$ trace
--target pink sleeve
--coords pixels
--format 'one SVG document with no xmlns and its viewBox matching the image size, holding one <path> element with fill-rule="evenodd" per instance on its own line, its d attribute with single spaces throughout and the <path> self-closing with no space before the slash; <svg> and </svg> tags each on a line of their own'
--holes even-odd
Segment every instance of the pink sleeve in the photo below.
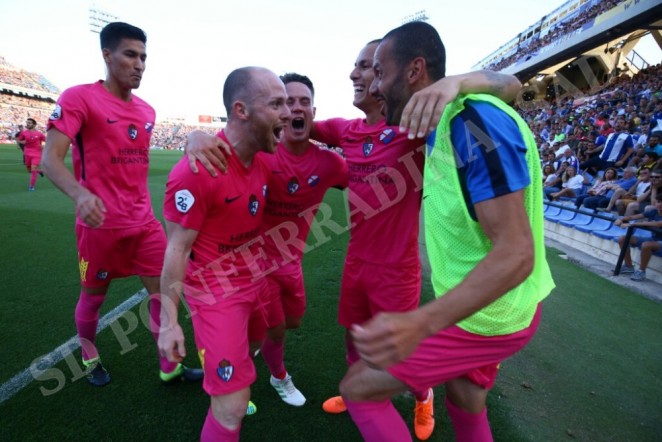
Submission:
<svg viewBox="0 0 662 442">
<path fill-rule="evenodd" d="M 172 170 L 166 186 L 166 190 L 163 209 L 164 218 L 169 221 L 179 224 L 186 228 L 200 231 L 203 225 L 209 208 L 209 201 L 210 193 L 208 184 L 209 178 L 203 174 L 196 175 L 191 172 L 187 163 L 180 161 Z"/>
<path fill-rule="evenodd" d="M 346 125 L 347 120 L 336 118 L 337 119 L 332 119 L 316 122 L 314 124 L 315 139 L 328 145 L 338 146 L 340 144 L 342 135 L 341 128 Z"/>
<path fill-rule="evenodd" d="M 73 140 L 79 132 L 85 121 L 85 116 L 86 108 L 85 103 L 78 89 L 69 89 L 64 91 L 58 100 L 55 109 L 49 119 L 47 126 L 47 130 L 54 127 L 66 135 Z"/>
</svg>

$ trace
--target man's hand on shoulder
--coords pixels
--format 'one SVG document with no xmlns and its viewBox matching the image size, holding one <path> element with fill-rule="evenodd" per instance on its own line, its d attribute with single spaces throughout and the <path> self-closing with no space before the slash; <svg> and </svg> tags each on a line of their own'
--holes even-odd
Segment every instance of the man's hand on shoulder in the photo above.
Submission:
<svg viewBox="0 0 662 442">
<path fill-rule="evenodd" d="M 227 169 L 227 160 L 226 156 L 231 155 L 230 146 L 224 141 L 218 137 L 198 130 L 192 132 L 188 135 L 185 150 L 185 155 L 187 156 L 190 168 L 193 173 L 198 173 L 198 168 L 196 162 L 198 160 L 211 176 L 216 177 L 217 175 L 216 168 L 222 172 L 220 173 L 225 173 Z"/>
</svg>

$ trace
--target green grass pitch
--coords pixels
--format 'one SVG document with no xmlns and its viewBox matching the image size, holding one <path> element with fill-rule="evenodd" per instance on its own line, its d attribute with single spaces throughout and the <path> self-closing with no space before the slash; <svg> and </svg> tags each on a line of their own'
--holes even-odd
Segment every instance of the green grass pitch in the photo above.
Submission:
<svg viewBox="0 0 662 442">
<path fill-rule="evenodd" d="M 661 330 L 662 306 L 615 285 L 560 258 L 554 249 L 547 250 L 557 287 L 544 304 L 542 321 L 538 334 L 527 348 L 503 364 L 499 378 L 488 400 L 490 422 L 496 441 L 656 441 L 662 432 L 662 348 Z M 64 376 L 62 386 L 56 380 L 34 381 L 0 405 L 0 441 L 197 441 L 209 402 L 199 385 L 160 386 L 156 351 L 151 335 L 140 320 L 140 304 L 98 335 L 98 345 L 114 381 L 100 390 L 79 379 L 79 351 L 54 367 Z M 0 365 L 0 389 L 8 387 L 6 382 L 75 335 L 73 313 L 79 292 L 74 233 L 73 204 L 46 179 L 39 179 L 36 192 L 27 192 L 29 177 L 20 162 L 20 153 L 14 145 L 0 146 L 0 264 L 2 279 L 0 338 L 2 361 Z M 283 404 L 269 384 L 267 368 L 261 359 L 256 360 L 258 378 L 252 388 L 252 398 L 258 406 L 258 413 L 243 420 L 242 441 L 360 441 L 359 434 L 346 414 L 331 416 L 321 410 L 322 401 L 337 393 L 337 385 L 345 370 L 343 330 L 336 322 L 340 278 L 348 234 L 333 237 L 307 254 L 303 260 L 309 304 L 302 328 L 288 333 L 285 362 L 296 384 L 309 401 L 300 409 Z M 156 213 L 160 219 L 165 179 L 181 152 L 153 151 L 149 184 Z M 114 281 L 102 311 L 102 316 L 141 288 L 136 277 Z M 443 387 L 436 388 L 436 429 L 430 441 L 454 441 L 452 428 L 443 407 Z M 332 207 L 335 221 L 346 226 L 345 199 L 342 192 L 330 191 L 325 201 Z M 413 399 L 405 396 L 394 399 L 410 428 L 413 420 Z M 189 364 L 197 366 L 190 323 L 185 317 Z M 429 280 L 425 276 L 423 303 L 431 299 Z"/>
</svg>

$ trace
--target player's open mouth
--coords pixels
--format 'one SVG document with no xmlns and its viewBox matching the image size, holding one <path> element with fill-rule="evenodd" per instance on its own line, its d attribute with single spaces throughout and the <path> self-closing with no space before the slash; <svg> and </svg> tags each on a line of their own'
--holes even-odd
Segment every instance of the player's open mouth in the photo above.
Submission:
<svg viewBox="0 0 662 442">
<path fill-rule="evenodd" d="M 291 125 L 292 129 L 297 130 L 303 130 L 305 126 L 305 119 L 300 117 L 296 117 L 298 118 L 293 118 L 291 121 Z"/>
<path fill-rule="evenodd" d="M 280 138 L 283 130 L 283 126 L 280 126 L 273 129 L 273 131 L 274 139 L 276 143 L 280 142 Z"/>
<path fill-rule="evenodd" d="M 362 93 L 364 93 L 366 89 L 365 86 L 354 84 L 354 94 L 356 95 Z"/>
</svg>

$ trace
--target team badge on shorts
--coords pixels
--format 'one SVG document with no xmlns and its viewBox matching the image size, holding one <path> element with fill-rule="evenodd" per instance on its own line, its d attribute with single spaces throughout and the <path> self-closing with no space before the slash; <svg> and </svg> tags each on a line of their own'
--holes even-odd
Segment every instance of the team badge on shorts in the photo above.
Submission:
<svg viewBox="0 0 662 442">
<path fill-rule="evenodd" d="M 292 177 L 288 183 L 287 185 L 289 194 L 294 194 L 299 188 L 299 183 L 297 178 L 296 177 Z"/>
<path fill-rule="evenodd" d="M 367 137 L 363 145 L 363 152 L 365 157 L 369 156 L 372 151 L 374 147 L 374 143 L 372 137 Z"/>
<path fill-rule="evenodd" d="M 136 139 L 138 135 L 138 131 L 135 125 L 131 124 L 128 129 L 128 134 L 132 141 Z"/>
<path fill-rule="evenodd" d="M 315 175 L 313 175 L 309 177 L 307 182 L 311 187 L 315 187 L 319 182 L 320 180 L 319 176 Z"/>
<path fill-rule="evenodd" d="M 395 131 L 394 133 L 393 129 L 388 128 L 390 129 L 385 129 L 380 135 L 380 141 L 381 141 L 385 144 L 387 144 L 391 142 L 395 136 Z"/>
<path fill-rule="evenodd" d="M 108 271 L 104 270 L 100 270 L 97 272 L 96 279 L 99 280 L 106 280 L 108 277 Z"/>
<path fill-rule="evenodd" d="M 257 214 L 259 207 L 259 202 L 257 198 L 254 194 L 251 194 L 249 198 L 248 210 L 251 215 L 254 216 Z"/>
<path fill-rule="evenodd" d="M 219 367 L 217 369 L 217 373 L 221 380 L 227 383 L 230 381 L 233 375 L 234 368 L 228 360 L 224 359 L 219 363 Z"/>
</svg>

